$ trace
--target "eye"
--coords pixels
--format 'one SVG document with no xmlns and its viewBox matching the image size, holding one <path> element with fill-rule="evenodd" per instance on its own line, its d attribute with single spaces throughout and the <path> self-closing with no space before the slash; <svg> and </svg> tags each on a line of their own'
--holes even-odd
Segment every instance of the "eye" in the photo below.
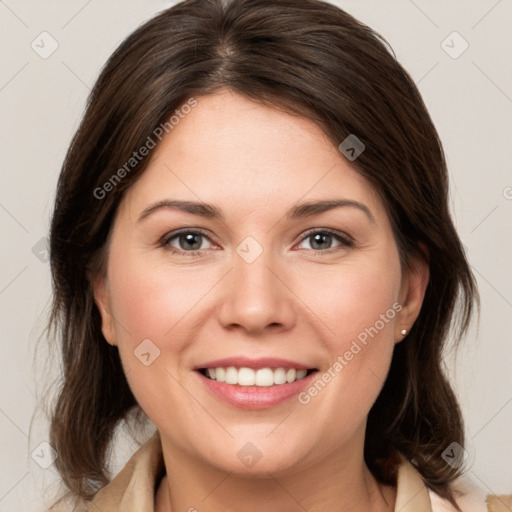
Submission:
<svg viewBox="0 0 512 512">
<path fill-rule="evenodd" d="M 346 234 L 331 230 L 324 229 L 318 230 L 310 231 L 301 239 L 301 244 L 304 242 L 309 240 L 309 247 L 304 248 L 320 252 L 334 251 L 344 247 L 352 247 L 354 243 L 353 239 Z M 338 244 L 333 247 L 333 242 Z"/>
<path fill-rule="evenodd" d="M 161 245 L 175 253 L 194 255 L 210 248 L 205 241 L 207 240 L 211 243 L 210 238 L 204 233 L 198 230 L 183 229 L 165 236 L 161 243 Z"/>
<path fill-rule="evenodd" d="M 160 245 L 174 253 L 192 256 L 200 255 L 204 251 L 212 248 L 213 244 L 209 236 L 200 230 L 182 229 L 167 235 L 161 240 Z M 309 241 L 309 247 L 301 247 L 318 252 L 331 252 L 339 250 L 345 247 L 352 247 L 354 244 L 354 240 L 346 234 L 337 231 L 326 229 L 318 229 L 310 231 L 303 236 L 299 244 L 299 248 L 302 243 Z"/>
</svg>

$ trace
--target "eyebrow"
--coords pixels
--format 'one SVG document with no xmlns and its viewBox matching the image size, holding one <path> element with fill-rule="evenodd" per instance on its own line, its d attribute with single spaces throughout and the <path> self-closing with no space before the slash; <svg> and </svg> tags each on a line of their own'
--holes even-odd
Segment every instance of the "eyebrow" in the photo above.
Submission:
<svg viewBox="0 0 512 512">
<path fill-rule="evenodd" d="M 348 207 L 355 208 L 365 213 L 371 222 L 375 224 L 375 220 L 369 208 L 364 204 L 357 201 L 346 199 L 334 199 L 330 200 L 312 201 L 294 205 L 287 213 L 285 218 L 292 219 L 304 218 L 317 215 L 330 210 L 341 207 Z M 179 200 L 163 200 L 152 204 L 145 208 L 139 217 L 138 221 L 141 221 L 157 211 L 164 209 L 174 209 L 195 215 L 224 221 L 224 216 L 221 209 L 214 205 L 202 202 Z"/>
</svg>

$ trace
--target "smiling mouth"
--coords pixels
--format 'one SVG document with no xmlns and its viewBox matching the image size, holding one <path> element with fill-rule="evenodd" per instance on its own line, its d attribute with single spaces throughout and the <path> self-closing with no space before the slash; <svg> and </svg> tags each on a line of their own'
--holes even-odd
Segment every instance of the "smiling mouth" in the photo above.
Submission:
<svg viewBox="0 0 512 512">
<path fill-rule="evenodd" d="M 266 387 L 278 386 L 295 382 L 319 370 L 315 369 L 303 369 L 285 368 L 281 367 L 277 368 L 261 368 L 256 370 L 248 367 L 236 367 L 231 366 L 227 367 L 201 368 L 198 371 L 208 379 L 232 385 Z"/>
</svg>

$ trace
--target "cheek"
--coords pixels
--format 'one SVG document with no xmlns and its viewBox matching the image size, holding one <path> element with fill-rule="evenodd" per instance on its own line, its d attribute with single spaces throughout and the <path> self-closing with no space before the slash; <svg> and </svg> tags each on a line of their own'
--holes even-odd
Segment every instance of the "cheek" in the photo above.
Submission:
<svg viewBox="0 0 512 512">
<path fill-rule="evenodd" d="M 400 289 L 401 275 L 399 262 L 397 256 L 379 259 L 379 264 L 375 264 L 375 260 L 360 261 L 349 263 L 321 272 L 301 272 L 302 277 L 309 274 L 309 278 L 300 277 L 300 295 L 304 301 L 324 324 L 328 333 L 331 345 L 342 349 L 346 343 L 374 327 L 386 334 L 393 329 Z"/>
<path fill-rule="evenodd" d="M 173 269 L 156 266 L 143 258 L 134 258 L 130 260 L 128 255 L 122 262 L 111 269 L 109 277 L 110 286 L 113 291 L 111 303 L 112 310 L 117 319 L 126 329 L 122 329 L 118 324 L 117 330 L 122 342 L 136 343 L 146 338 L 162 341 L 173 337 L 172 333 L 190 321 L 191 313 L 215 282 L 214 276 L 205 276 L 207 279 L 194 279 L 194 274 Z M 173 344 L 176 349 L 180 348 Z"/>
<path fill-rule="evenodd" d="M 396 323 L 398 314 L 402 307 L 398 302 L 401 274 L 398 256 L 390 252 L 390 257 L 383 259 L 386 265 L 359 262 L 355 264 L 342 266 L 328 273 L 316 273 L 309 283 L 303 280 L 302 296 L 305 302 L 317 316 L 316 325 L 324 335 L 323 340 L 329 360 L 327 368 L 323 368 L 319 378 L 330 391 L 325 392 L 321 382 L 303 396 L 303 403 L 316 400 L 317 406 L 339 411 L 338 420 L 346 426 L 346 416 L 349 412 L 355 422 L 362 421 L 377 397 L 386 378 L 395 344 Z M 320 402 L 313 397 L 324 395 Z M 310 292 L 317 289 L 317 293 Z"/>
<path fill-rule="evenodd" d="M 138 403 L 150 418 L 155 419 L 162 417 L 162 404 L 172 404 L 184 411 L 190 404 L 179 383 L 180 375 L 178 366 L 182 359 L 190 339 L 194 337 L 194 315 L 199 309 L 200 300 L 214 284 L 213 276 L 210 281 L 191 279 L 191 274 L 154 266 L 148 258 L 132 257 L 126 250 L 123 258 L 111 259 L 118 262 L 109 268 L 109 283 L 111 291 L 111 307 L 115 320 L 117 343 L 125 375 Z"/>
<path fill-rule="evenodd" d="M 119 251 L 125 253 L 123 257 L 113 251 L 111 255 L 116 264 L 109 267 L 109 285 L 111 292 L 111 309 L 115 319 L 115 328 L 118 348 L 126 377 L 138 401 L 149 415 L 155 401 L 179 400 L 179 388 L 172 376 L 178 377 L 177 366 L 182 359 L 189 340 L 194 337 L 194 316 L 199 310 L 200 300 L 214 284 L 213 276 L 210 281 L 191 279 L 191 274 L 163 268 L 151 262 L 150 258 L 132 256 L 129 251 Z M 158 413 L 153 411 L 153 416 Z"/>
</svg>

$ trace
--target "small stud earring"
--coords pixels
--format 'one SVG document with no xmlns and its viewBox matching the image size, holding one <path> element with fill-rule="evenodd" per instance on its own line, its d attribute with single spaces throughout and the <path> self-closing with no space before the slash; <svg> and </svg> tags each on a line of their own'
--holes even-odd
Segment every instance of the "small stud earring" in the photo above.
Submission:
<svg viewBox="0 0 512 512">
<path fill-rule="evenodd" d="M 407 330 L 406 329 L 402 329 L 401 331 L 401 335 L 404 336 L 407 334 Z"/>
</svg>

